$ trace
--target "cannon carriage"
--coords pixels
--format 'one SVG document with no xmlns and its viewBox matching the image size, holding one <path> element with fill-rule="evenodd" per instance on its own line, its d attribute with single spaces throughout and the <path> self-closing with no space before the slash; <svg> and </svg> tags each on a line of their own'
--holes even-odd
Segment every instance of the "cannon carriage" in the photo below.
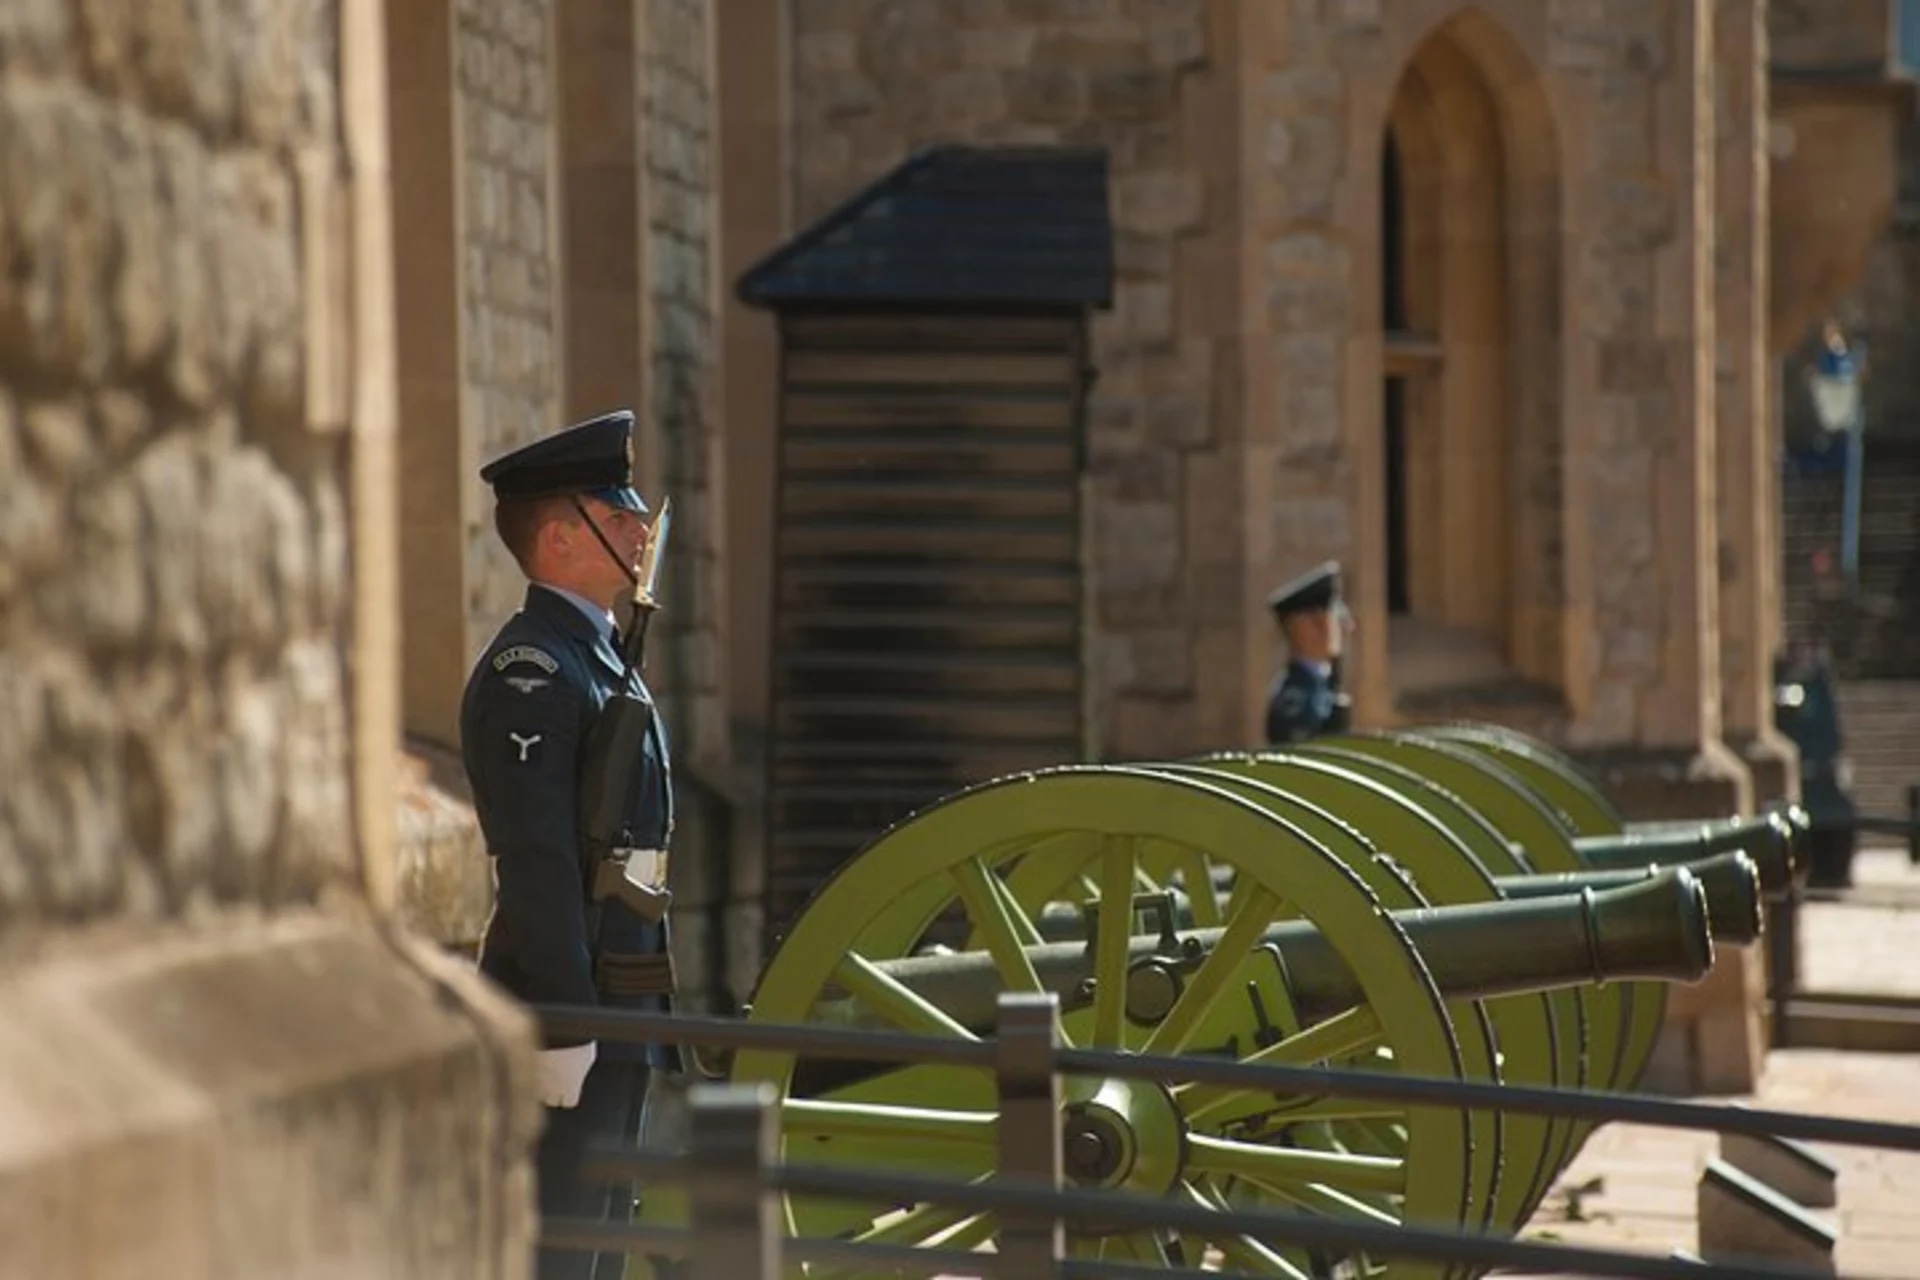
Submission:
<svg viewBox="0 0 1920 1280">
<path fill-rule="evenodd" d="M 1669 984 L 1703 978 L 1718 946 L 1747 946 L 1760 935 L 1760 898 L 1793 876 L 1801 815 L 1631 829 L 1592 785 L 1551 748 L 1500 729 L 1448 726 L 1320 740 L 1288 750 L 1163 763 L 1064 767 L 975 785 L 892 826 L 818 888 L 765 965 L 747 1013 L 754 1020 L 881 1027 L 944 1037 L 987 1038 L 1001 992 L 1054 992 L 1068 1046 L 1160 1055 L 1224 1055 L 1242 1062 L 1362 1068 L 1489 1083 L 1630 1090 L 1651 1057 Z M 1587 1122 L 1536 1115 L 1066 1075 L 1059 1121 L 1067 1182 L 1215 1207 L 1279 1208 L 1360 1221 L 1512 1232 L 1524 1224 L 1591 1131 Z M 927 1064 L 883 1068 L 784 1053 L 743 1052 L 726 1064 L 728 1077 L 777 1091 L 786 1160 L 975 1180 L 993 1176 L 999 1146 L 994 1079 L 983 1070 Z M 1452 1277 L 1463 1271 L 1438 1264 L 1325 1256 L 1242 1236 L 1198 1237 L 1090 1221 L 1068 1224 L 1075 1257 L 1286 1276 Z M 857 1203 L 789 1197 L 790 1233 L 946 1249 L 991 1248 L 994 1215 L 919 1203 Z M 648 1217 L 671 1218 L 673 1198 L 648 1196 Z"/>
</svg>

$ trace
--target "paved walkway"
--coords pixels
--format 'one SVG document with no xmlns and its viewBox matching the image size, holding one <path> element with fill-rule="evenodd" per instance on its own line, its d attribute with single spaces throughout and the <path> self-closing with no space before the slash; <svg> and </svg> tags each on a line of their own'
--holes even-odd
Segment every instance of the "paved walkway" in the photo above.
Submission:
<svg viewBox="0 0 1920 1280">
<path fill-rule="evenodd" d="M 1695 1204 L 1698 1175 L 1717 1147 L 1716 1135 L 1611 1124 L 1598 1131 L 1560 1181 L 1528 1230 L 1529 1237 L 1661 1253 L 1696 1246 Z M 1820 1211 L 1838 1232 L 1836 1259 L 1842 1276 L 1920 1278 L 1920 1154 L 1814 1144 L 1839 1169 L 1837 1210 Z M 1817 1050 L 1784 1050 L 1771 1053 L 1761 1089 L 1746 1101 L 1769 1108 L 1920 1125 L 1920 1055 L 1866 1054 Z M 1803 981 L 1810 990 L 1920 994 L 1920 907 L 1903 909 L 1816 903 L 1804 915 Z M 1920 902 L 1920 873 L 1907 865 L 1903 851 L 1863 853 L 1857 877 L 1862 884 L 1912 890 Z"/>
</svg>

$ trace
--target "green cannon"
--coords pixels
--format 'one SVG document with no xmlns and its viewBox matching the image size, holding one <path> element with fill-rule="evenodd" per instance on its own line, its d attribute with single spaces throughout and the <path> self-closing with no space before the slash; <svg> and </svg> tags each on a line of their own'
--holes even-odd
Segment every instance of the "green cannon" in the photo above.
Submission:
<svg viewBox="0 0 1920 1280">
<path fill-rule="evenodd" d="M 820 886 L 765 966 L 747 1013 L 754 1020 L 879 1026 L 950 1038 L 985 1038 L 1002 991 L 1056 991 L 1067 1044 L 1157 1055 L 1228 1055 L 1245 1062 L 1343 1065 L 1489 1083 L 1631 1089 L 1650 1057 L 1669 984 L 1702 976 L 1718 946 L 1741 946 L 1757 937 L 1762 881 L 1775 882 L 1794 842 L 1770 823 L 1712 841 L 1631 829 L 1580 773 L 1540 743 L 1475 725 L 1323 739 L 1285 751 L 1122 766 L 1074 766 L 994 780 L 947 798 L 892 826 Z M 1235 1091 L 1179 1081 L 1166 1088 L 1067 1076 L 1061 1125 L 1069 1178 L 1215 1206 L 1282 1207 L 1371 1221 L 1510 1231 L 1523 1225 L 1589 1133 L 1589 1123 L 1516 1113 Z M 990 1073 L 929 1063 L 884 1068 L 771 1052 L 742 1052 L 727 1064 L 731 1079 L 775 1087 L 787 1159 L 970 1179 L 994 1173 L 996 1097 Z M 935 1205 L 788 1198 L 791 1232 L 918 1247 L 991 1248 L 995 1219 Z M 1070 1223 L 1074 1256 L 1159 1266 L 1193 1266 L 1214 1258 L 1260 1274 L 1311 1277 L 1338 1261 L 1247 1238 L 1132 1233 Z M 1356 1257 L 1363 1273 L 1405 1280 L 1469 1275 L 1461 1267 Z M 649 1193 L 646 1216 L 672 1220 L 673 1198 Z M 1644 859 L 1596 852 L 1638 840 Z"/>
<path fill-rule="evenodd" d="M 1764 879 L 1759 865 L 1743 851 L 1737 850 L 1682 864 L 1700 883 L 1704 892 L 1711 935 L 1716 942 L 1727 945 L 1748 945 L 1761 938 Z M 1540 899 L 1588 891 L 1605 892 L 1639 884 L 1663 874 L 1667 868 L 1658 863 L 1618 870 L 1597 870 L 1544 875 L 1513 875 L 1494 877 L 1493 884 L 1500 897 L 1508 899 Z M 1160 931 L 1195 928 L 1193 908 L 1182 890 L 1137 898 L 1137 928 L 1160 923 Z M 1041 935 L 1049 943 L 1085 938 L 1088 917 L 1084 911 L 1064 904 L 1049 904 L 1036 922 Z M 1230 901 L 1230 884 L 1215 883 L 1215 901 L 1220 909 Z M 1415 939 L 1423 955 L 1429 954 L 1424 940 Z M 1485 927 L 1498 927 L 1490 916 Z"/>
<path fill-rule="evenodd" d="M 1706 889 L 1688 868 L 1673 868 L 1594 892 L 1545 893 L 1549 878 L 1530 878 L 1523 899 L 1478 905 L 1401 910 L 1390 913 L 1449 1000 L 1479 1000 L 1633 978 L 1691 982 L 1706 975 L 1714 956 Z M 1288 919 L 1265 929 L 1226 981 L 1227 990 L 1247 992 L 1278 982 L 1289 1026 L 1319 1021 L 1364 1001 L 1364 992 L 1328 937 L 1310 922 Z M 1218 950 L 1227 931 L 1221 927 L 1182 930 L 1174 924 L 1174 894 L 1134 895 L 1120 1005 L 1129 1024 L 1156 1028 L 1179 1002 L 1190 979 Z M 974 1034 L 991 1034 L 999 985 L 991 952 L 940 947 L 926 954 L 877 963 L 874 972 Z M 1042 988 L 1057 995 L 1066 1019 L 1097 1004 L 1100 898 L 1078 910 L 1071 940 L 1026 946 L 1023 955 Z M 1195 1038 L 1230 1045 L 1268 1043 L 1283 1030 L 1262 998 L 1224 1011 L 1219 1035 Z M 892 1021 L 837 983 L 816 1006 L 818 1021 L 890 1029 Z M 1137 928 L 1143 914 L 1157 922 L 1148 932 Z"/>
</svg>

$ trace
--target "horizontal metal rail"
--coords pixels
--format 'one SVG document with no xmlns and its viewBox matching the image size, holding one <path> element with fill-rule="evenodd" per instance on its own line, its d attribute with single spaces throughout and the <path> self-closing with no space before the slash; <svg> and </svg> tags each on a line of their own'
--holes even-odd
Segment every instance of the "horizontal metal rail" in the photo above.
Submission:
<svg viewBox="0 0 1920 1280">
<path fill-rule="evenodd" d="M 1822 1142 L 1920 1152 L 1920 1126 L 1727 1105 L 1688 1102 L 1610 1091 L 1519 1086 L 1346 1069 L 1238 1062 L 1204 1055 L 1173 1057 L 1066 1048 L 1054 1050 L 1057 1071 L 1160 1081 L 1187 1081 L 1295 1095 L 1323 1095 L 1415 1105 L 1446 1106 Z M 539 1011 L 547 1030 L 560 1035 L 626 1042 L 657 1042 L 808 1054 L 824 1058 L 907 1063 L 933 1062 L 992 1070 L 996 1059 L 993 1039 L 970 1040 L 803 1024 L 756 1023 L 744 1020 L 581 1007 L 541 1006 Z"/>
<path fill-rule="evenodd" d="M 996 1176 L 967 1183 L 884 1170 L 786 1163 L 779 1158 L 780 1097 L 771 1084 L 701 1084 L 693 1088 L 687 1151 L 589 1149 L 581 1171 L 597 1181 L 685 1185 L 691 1216 L 688 1228 L 551 1218 L 542 1223 L 542 1243 L 550 1247 L 685 1258 L 695 1280 L 771 1280 L 794 1260 L 867 1266 L 919 1275 L 968 1274 L 1023 1280 L 1091 1276 L 1204 1274 L 1065 1257 L 1063 1232 L 1069 1223 L 1092 1221 L 1139 1230 L 1169 1229 L 1206 1243 L 1237 1239 L 1482 1268 L 1531 1268 L 1634 1280 L 1808 1280 L 1821 1272 L 1744 1259 L 1712 1264 L 1642 1253 L 1540 1242 L 1430 1224 L 1377 1223 L 1269 1210 L 1241 1210 L 1104 1190 L 1065 1187 L 1059 1144 L 1031 1141 L 1032 1120 L 1058 1105 L 1058 1077 L 1064 1073 L 1209 1083 L 1272 1093 L 1360 1097 L 1408 1105 L 1498 1109 L 1920 1151 L 1920 1127 L 1586 1091 L 1507 1086 L 1373 1072 L 1073 1049 L 1059 1044 L 1059 1001 L 1051 995 L 1003 994 L 995 1036 L 979 1040 L 857 1029 L 579 1007 L 539 1010 L 550 1032 L 618 1041 L 660 1041 L 854 1060 L 955 1063 L 992 1072 L 1005 1114 L 1018 1122 L 1001 1125 Z M 786 1237 L 780 1197 L 788 1194 L 892 1205 L 924 1204 L 995 1215 L 997 1250 L 989 1254 L 836 1238 Z"/>
<path fill-rule="evenodd" d="M 1063 1219 L 1089 1219 L 1141 1229 L 1171 1229 L 1205 1239 L 1244 1235 L 1266 1242 L 1491 1268 L 1502 1267 L 1635 1280 L 1804 1280 L 1833 1273 L 1745 1260 L 1736 1265 L 1719 1265 L 1595 1247 L 1540 1243 L 1478 1233 L 1333 1220 L 1295 1213 L 1206 1209 L 1163 1199 L 1119 1193 L 1054 1189 L 1041 1182 L 1010 1179 L 969 1182 L 784 1162 L 761 1169 L 762 1191 L 869 1202 L 942 1204 L 978 1212 L 1048 1213 Z M 888 1265 L 920 1274 L 995 1275 L 1002 1261 L 992 1254 L 805 1237 L 782 1240 L 779 1250 L 786 1260 Z M 548 1220 L 543 1245 L 685 1255 L 697 1233 L 689 1229 Z M 687 1178 L 694 1162 L 688 1155 L 595 1151 L 589 1169 L 603 1176 L 642 1178 L 655 1185 Z M 1129 1275 L 1159 1278 L 1213 1274 L 1109 1262 L 1061 1260 L 1055 1273 L 1060 1278 Z"/>
<path fill-rule="evenodd" d="M 1354 1249 L 1377 1257 L 1398 1257 L 1467 1265 L 1564 1272 L 1626 1280 L 1803 1280 L 1822 1273 L 1755 1261 L 1723 1266 L 1590 1247 L 1537 1243 L 1473 1233 L 1402 1225 L 1391 1226 L 1270 1211 L 1216 1210 L 1168 1200 L 1121 1193 L 1052 1189 L 1042 1184 L 1000 1180 L 976 1184 L 818 1166 L 782 1165 L 768 1171 L 770 1181 L 781 1193 L 946 1204 L 977 1211 L 1049 1212 L 1059 1217 L 1117 1221 L 1139 1228 L 1168 1228 L 1202 1238 L 1242 1235 L 1309 1248 Z M 1085 1262 L 1083 1270 L 1070 1260 L 1061 1263 L 1057 1275 L 1108 1275 L 1106 1263 Z"/>
</svg>

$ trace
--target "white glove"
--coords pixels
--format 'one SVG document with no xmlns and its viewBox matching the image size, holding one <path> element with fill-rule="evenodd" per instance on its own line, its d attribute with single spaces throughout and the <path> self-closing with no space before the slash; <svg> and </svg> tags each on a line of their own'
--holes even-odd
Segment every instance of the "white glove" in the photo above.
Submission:
<svg viewBox="0 0 1920 1280">
<path fill-rule="evenodd" d="M 538 1057 L 540 1095 L 543 1106 L 572 1109 L 578 1104 L 585 1079 L 596 1059 L 597 1043 L 590 1041 L 581 1045 L 540 1051 Z"/>
</svg>

